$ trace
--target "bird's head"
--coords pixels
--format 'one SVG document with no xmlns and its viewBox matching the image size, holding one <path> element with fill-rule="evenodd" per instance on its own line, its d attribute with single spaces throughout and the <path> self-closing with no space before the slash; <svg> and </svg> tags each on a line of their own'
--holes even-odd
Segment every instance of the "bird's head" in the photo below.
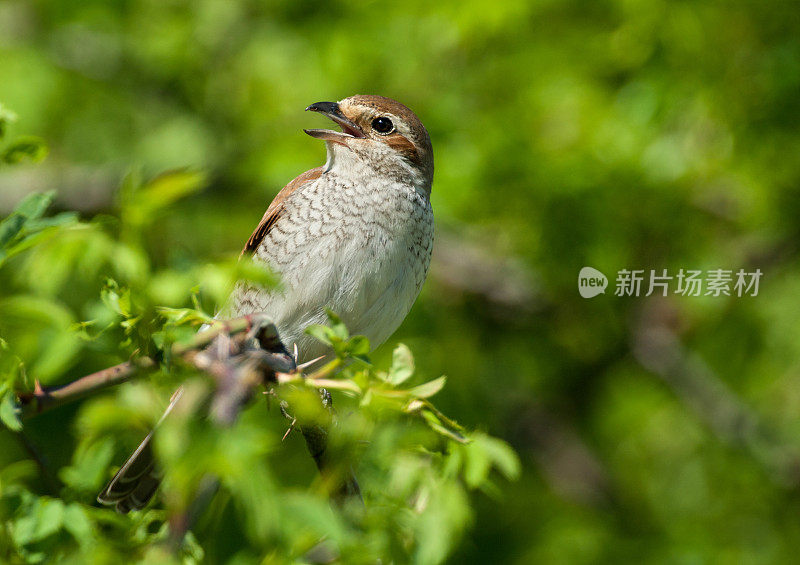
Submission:
<svg viewBox="0 0 800 565">
<path fill-rule="evenodd" d="M 369 95 L 354 95 L 338 102 L 316 102 L 305 109 L 324 114 L 340 126 L 341 130 L 311 129 L 304 130 L 308 135 L 327 141 L 329 166 L 342 166 L 352 168 L 356 161 L 365 162 L 377 172 L 393 175 L 404 174 L 413 176 L 415 184 L 421 184 L 429 192 L 433 176 L 433 153 L 429 135 L 418 117 L 407 107 L 389 98 Z"/>
</svg>

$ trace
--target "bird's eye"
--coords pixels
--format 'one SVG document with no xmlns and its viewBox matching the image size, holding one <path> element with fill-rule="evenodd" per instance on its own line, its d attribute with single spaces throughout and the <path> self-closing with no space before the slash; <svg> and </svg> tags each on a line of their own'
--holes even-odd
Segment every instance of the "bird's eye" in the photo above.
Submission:
<svg viewBox="0 0 800 565">
<path fill-rule="evenodd" d="M 389 118 L 385 117 L 378 117 L 372 121 L 371 125 L 374 130 L 379 133 L 384 135 L 389 133 L 393 131 L 394 127 L 392 122 Z"/>
</svg>

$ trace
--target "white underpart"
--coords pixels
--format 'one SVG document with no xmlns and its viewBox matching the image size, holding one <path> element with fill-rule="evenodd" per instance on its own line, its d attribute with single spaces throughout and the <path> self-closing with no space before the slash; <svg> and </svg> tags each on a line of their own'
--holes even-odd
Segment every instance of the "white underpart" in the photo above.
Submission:
<svg viewBox="0 0 800 565">
<path fill-rule="evenodd" d="M 325 347 L 303 331 L 309 324 L 326 324 L 326 306 L 342 317 L 351 333 L 367 335 L 373 348 L 385 342 L 406 317 L 423 284 L 430 261 L 433 241 L 433 215 L 423 177 L 388 146 L 371 144 L 368 158 L 329 141 L 327 163 L 322 176 L 298 189 L 288 198 L 280 218 L 256 251 L 254 258 L 266 262 L 282 276 L 283 292 L 271 292 L 243 283 L 236 287 L 229 306 L 232 317 L 262 311 L 273 317 L 285 346 L 298 345 L 302 361 L 327 353 Z"/>
</svg>

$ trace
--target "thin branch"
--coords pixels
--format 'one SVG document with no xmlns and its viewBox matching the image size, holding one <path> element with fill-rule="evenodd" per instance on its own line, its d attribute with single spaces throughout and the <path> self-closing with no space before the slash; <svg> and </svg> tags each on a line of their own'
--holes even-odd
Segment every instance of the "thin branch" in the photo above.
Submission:
<svg viewBox="0 0 800 565">
<path fill-rule="evenodd" d="M 279 338 L 277 330 L 270 318 L 261 313 L 225 321 L 216 321 L 209 329 L 199 332 L 187 341 L 173 345 L 169 352 L 174 361 L 191 366 L 212 376 L 216 383 L 214 395 L 210 408 L 210 418 L 221 427 L 230 427 L 261 384 L 278 382 L 277 376 L 281 376 L 281 382 L 304 378 L 294 357 L 288 353 Z M 105 388 L 123 383 L 138 375 L 158 368 L 159 364 L 154 358 L 142 356 L 86 376 L 66 385 L 54 387 L 43 387 L 37 382 L 33 392 L 19 395 L 18 400 L 24 417 L 31 417 L 53 408 L 87 396 Z M 299 426 L 303 436 L 324 481 L 328 484 L 334 499 L 340 502 L 350 496 L 360 496 L 360 490 L 352 470 L 335 464 L 328 452 L 328 436 L 334 417 L 329 393 L 322 388 L 322 401 L 330 416 L 327 422 Z M 169 521 L 170 526 L 169 545 L 176 551 L 217 490 L 219 482 L 217 477 L 207 474 L 187 507 L 171 509 Z M 313 378 L 323 377 L 337 368 L 339 361 L 334 361 L 313 374 Z"/>
<path fill-rule="evenodd" d="M 150 357 L 142 356 L 96 372 L 65 385 L 44 388 L 37 380 L 33 392 L 19 394 L 18 401 L 23 419 L 37 415 L 45 411 L 85 397 L 105 388 L 123 383 L 134 377 L 158 367 L 158 362 Z M 249 330 L 255 326 L 259 328 L 258 339 L 268 343 L 278 339 L 277 331 L 269 318 L 259 313 L 238 318 L 214 323 L 210 328 L 197 333 L 188 341 L 174 344 L 170 351 L 173 358 L 181 359 L 189 364 L 194 365 L 197 351 L 208 345 L 221 335 L 237 335 Z"/>
<path fill-rule="evenodd" d="M 110 367 L 86 376 L 66 385 L 53 387 L 42 387 L 37 379 L 33 393 L 19 394 L 19 403 L 22 409 L 21 415 L 23 419 L 37 415 L 45 411 L 79 399 L 85 397 L 105 388 L 126 382 L 136 374 L 156 368 L 157 364 L 154 360 L 148 357 L 141 357 Z"/>
<path fill-rule="evenodd" d="M 257 328 L 258 330 L 251 338 L 264 342 L 278 339 L 277 330 L 269 317 L 262 314 L 252 314 L 238 318 L 222 321 L 214 321 L 211 327 L 196 334 L 190 339 L 185 342 L 174 344 L 171 350 L 173 355 L 180 356 L 191 351 L 201 349 L 210 344 L 219 336 L 224 335 L 231 336 Z"/>
</svg>

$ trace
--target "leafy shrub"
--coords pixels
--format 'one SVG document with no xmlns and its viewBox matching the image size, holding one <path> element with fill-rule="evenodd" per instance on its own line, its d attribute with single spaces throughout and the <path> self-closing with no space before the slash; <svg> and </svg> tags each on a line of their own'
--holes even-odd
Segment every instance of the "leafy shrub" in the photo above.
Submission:
<svg viewBox="0 0 800 565">
<path fill-rule="evenodd" d="M 32 194 L 0 223 L 0 417 L 8 430 L 0 434 L 0 561 L 12 563 L 149 561 L 153 560 L 275 562 L 336 557 L 347 563 L 403 562 L 438 563 L 446 559 L 468 528 L 472 514 L 469 492 L 478 489 L 496 496 L 493 469 L 509 479 L 518 475 L 519 461 L 507 444 L 482 432 L 468 432 L 436 409 L 429 399 L 444 388 L 445 377 L 427 380 L 416 374 L 411 350 L 398 344 L 390 368 L 373 367 L 367 355 L 370 346 L 363 336 L 352 336 L 332 312 L 330 325 L 311 327 L 308 331 L 331 346 L 337 357 L 309 375 L 284 375 L 243 412 L 233 428 L 221 428 L 200 414 L 214 385 L 211 377 L 170 357 L 171 345 L 191 337 L 240 277 L 275 285 L 274 277 L 253 265 L 230 258 L 206 264 L 185 258 L 168 267 L 154 267 L 145 245 L 147 228 L 176 201 L 204 187 L 203 174 L 177 170 L 144 182 L 134 173 L 124 181 L 115 214 L 83 219 L 70 212 L 45 215 L 56 194 Z M 154 447 L 165 477 L 160 500 L 142 511 L 122 516 L 93 502 L 112 469 L 158 420 L 173 389 L 183 383 L 184 400 L 157 431 Z M 62 384 L 122 360 L 146 357 L 161 360 L 158 370 L 114 390 L 34 418 L 19 403 L 38 388 Z M 329 425 L 328 448 L 332 458 L 354 468 L 363 493 L 363 503 L 354 498 L 332 505 L 329 494 L 332 486 L 317 474 L 294 433 L 281 440 L 287 424 L 277 410 L 269 410 L 273 397 L 288 403 L 292 415 L 307 425 Z M 187 510 L 208 474 L 219 477 L 222 488 L 182 543 L 169 545 L 169 522 Z M 332 391 L 337 414 L 334 424 L 318 399 L 320 387 Z M 3 154 L 41 157 L 43 150 L 13 142 Z"/>
</svg>

